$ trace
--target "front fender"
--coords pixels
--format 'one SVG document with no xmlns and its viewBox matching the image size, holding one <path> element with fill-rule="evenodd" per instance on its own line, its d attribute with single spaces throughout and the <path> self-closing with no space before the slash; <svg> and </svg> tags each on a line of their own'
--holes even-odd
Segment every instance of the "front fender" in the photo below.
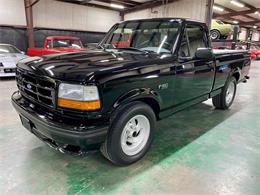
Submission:
<svg viewBox="0 0 260 195">
<path fill-rule="evenodd" d="M 146 99 L 150 99 L 156 102 L 160 108 L 160 106 L 161 100 L 157 92 L 150 88 L 136 88 L 138 89 L 134 89 L 121 96 L 117 99 L 113 105 L 114 110 L 115 109 L 117 108 L 121 105 L 123 105 L 133 101 Z"/>
</svg>

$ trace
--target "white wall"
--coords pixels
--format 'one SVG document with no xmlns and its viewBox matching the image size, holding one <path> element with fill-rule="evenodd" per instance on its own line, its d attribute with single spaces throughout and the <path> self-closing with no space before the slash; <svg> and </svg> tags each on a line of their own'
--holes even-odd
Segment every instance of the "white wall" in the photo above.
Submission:
<svg viewBox="0 0 260 195">
<path fill-rule="evenodd" d="M 247 33 L 247 29 L 243 28 L 241 28 L 241 33 L 239 35 L 239 39 L 242 40 L 247 40 L 247 36 L 246 38 Z M 259 41 L 260 39 L 260 33 L 258 31 L 254 31 L 252 37 L 252 41 Z"/>
<path fill-rule="evenodd" d="M 142 18 L 146 18 L 167 17 L 177 17 L 188 18 L 204 22 L 206 21 L 206 10 L 207 0 L 180 0 L 182 1 L 178 1 L 162 6 L 156 7 L 152 9 L 147 9 L 136 12 L 133 12 L 125 15 L 125 20 L 128 20 Z M 151 12 L 158 11 L 158 14 L 153 13 Z"/>
<path fill-rule="evenodd" d="M 247 38 L 247 29 L 243 28 L 242 27 L 240 31 L 241 31 L 239 34 L 239 40 L 246 40 Z"/>
<path fill-rule="evenodd" d="M 119 12 L 115 11 L 97 8 L 90 7 L 68 3 L 61 2 L 53 0 L 40 0 L 33 8 L 34 23 L 34 27 L 41 27 L 61 29 L 79 30 L 90 31 L 104 32 L 108 31 L 111 26 L 116 23 L 120 21 L 120 17 Z M 24 0 L 0 0 L 0 25 L 26 25 L 26 20 L 24 6 Z"/>
<path fill-rule="evenodd" d="M 0 0 L 0 24 L 5 25 L 26 25 L 26 20 L 24 8 L 24 1 L 22 0 Z"/>
<path fill-rule="evenodd" d="M 259 32 L 255 31 L 253 33 L 252 40 L 255 41 L 259 41 L 260 40 L 260 36 Z"/>
<path fill-rule="evenodd" d="M 104 32 L 108 31 L 111 26 L 120 21 L 120 17 L 119 12 L 115 11 L 97 8 L 90 7 L 68 3 L 51 0 L 42 0 L 35 5 L 33 10 L 34 20 L 34 27 L 43 27 L 63 29 L 83 30 L 90 31 L 95 31 Z"/>
</svg>

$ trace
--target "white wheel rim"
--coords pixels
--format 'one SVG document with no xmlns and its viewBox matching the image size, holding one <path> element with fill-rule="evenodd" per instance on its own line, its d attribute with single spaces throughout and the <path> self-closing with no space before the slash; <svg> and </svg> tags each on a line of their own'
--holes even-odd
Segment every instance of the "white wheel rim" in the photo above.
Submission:
<svg viewBox="0 0 260 195">
<path fill-rule="evenodd" d="M 216 39 L 218 37 L 218 33 L 213 31 L 212 33 L 211 31 L 211 37 L 212 39 Z"/>
<path fill-rule="evenodd" d="M 232 101 L 234 96 L 235 90 L 235 86 L 234 82 L 231 82 L 228 87 L 226 93 L 226 103 L 229 105 Z"/>
<path fill-rule="evenodd" d="M 137 115 L 133 117 L 126 123 L 126 124 L 122 132 L 121 137 L 121 147 L 123 151 L 126 155 L 131 156 L 138 154 L 145 146 L 146 145 L 149 138 L 150 132 L 150 123 L 147 117 L 143 115 Z"/>
</svg>

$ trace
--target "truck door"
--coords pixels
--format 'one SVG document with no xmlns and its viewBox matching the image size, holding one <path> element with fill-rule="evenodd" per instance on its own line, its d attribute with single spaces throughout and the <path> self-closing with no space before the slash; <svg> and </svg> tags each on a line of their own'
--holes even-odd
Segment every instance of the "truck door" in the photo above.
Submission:
<svg viewBox="0 0 260 195">
<path fill-rule="evenodd" d="M 174 104 L 178 104 L 183 103 L 190 100 L 195 99 L 201 96 L 209 94 L 211 92 L 214 80 L 215 73 L 215 69 L 213 61 L 213 58 L 209 59 L 198 59 L 195 55 L 198 48 L 209 48 L 208 32 L 204 26 L 197 23 L 188 23 L 185 28 L 180 46 L 178 53 L 178 61 L 176 65 L 175 88 L 174 98 Z"/>
</svg>

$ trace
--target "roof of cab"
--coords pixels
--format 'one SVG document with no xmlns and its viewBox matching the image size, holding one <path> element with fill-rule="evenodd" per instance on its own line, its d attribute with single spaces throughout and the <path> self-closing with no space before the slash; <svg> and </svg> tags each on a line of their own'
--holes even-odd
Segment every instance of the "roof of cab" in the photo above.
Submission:
<svg viewBox="0 0 260 195">
<path fill-rule="evenodd" d="M 186 22 L 184 21 L 189 22 L 194 22 L 204 24 L 206 24 L 202 22 L 197 20 L 194 20 L 186 18 L 176 18 L 168 17 L 164 17 L 162 18 L 152 18 L 142 19 L 138 19 L 128 20 L 120 22 L 119 23 L 129 22 L 132 21 L 130 22 L 135 21 L 155 21 L 160 20 L 171 21 L 171 20 L 173 21 Z"/>
<path fill-rule="evenodd" d="M 79 37 L 71 36 L 48 36 L 45 38 L 49 40 L 60 39 L 74 39 L 79 40 L 80 38 Z"/>
</svg>

